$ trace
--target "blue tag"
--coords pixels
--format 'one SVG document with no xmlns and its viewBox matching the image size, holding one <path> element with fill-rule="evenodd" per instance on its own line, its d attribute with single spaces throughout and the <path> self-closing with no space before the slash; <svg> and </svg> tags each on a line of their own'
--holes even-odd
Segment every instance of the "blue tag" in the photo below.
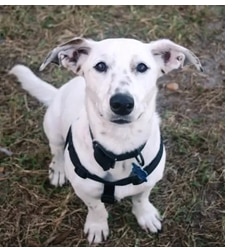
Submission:
<svg viewBox="0 0 240 248">
<path fill-rule="evenodd" d="M 138 177 L 142 182 L 146 182 L 147 181 L 147 177 L 148 175 L 146 171 L 144 170 L 139 166 L 134 163 L 132 163 L 132 173 Z"/>
</svg>

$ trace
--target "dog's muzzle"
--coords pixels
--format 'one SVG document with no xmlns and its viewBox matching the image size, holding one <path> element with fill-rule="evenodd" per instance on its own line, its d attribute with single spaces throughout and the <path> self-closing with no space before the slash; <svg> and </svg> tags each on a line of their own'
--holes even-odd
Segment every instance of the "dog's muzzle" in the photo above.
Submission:
<svg viewBox="0 0 240 248">
<path fill-rule="evenodd" d="M 134 101 L 133 97 L 127 94 L 118 93 L 118 94 L 113 95 L 110 99 L 110 107 L 116 118 L 113 118 L 112 122 L 114 122 L 120 124 L 128 123 L 130 122 L 128 116 L 133 110 L 134 108 Z"/>
</svg>

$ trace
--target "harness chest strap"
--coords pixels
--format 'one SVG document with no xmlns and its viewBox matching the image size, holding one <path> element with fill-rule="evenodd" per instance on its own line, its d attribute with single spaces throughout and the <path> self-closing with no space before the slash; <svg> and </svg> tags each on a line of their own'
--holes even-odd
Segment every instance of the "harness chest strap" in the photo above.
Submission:
<svg viewBox="0 0 240 248">
<path fill-rule="evenodd" d="M 144 160 L 141 154 L 141 152 L 145 146 L 147 144 L 145 143 L 136 149 L 132 151 L 124 153 L 124 154 L 117 155 L 108 150 L 105 149 L 98 141 L 94 140 L 94 138 L 91 130 L 89 127 L 90 135 L 91 135 L 94 152 L 94 157 L 98 164 L 102 167 L 104 171 L 111 169 L 109 168 L 114 168 L 116 161 L 121 161 L 126 160 L 132 158 L 136 158 L 139 164 L 140 163 L 142 165 L 144 164 Z"/>
<path fill-rule="evenodd" d="M 132 172 L 128 177 L 115 181 L 107 181 L 100 177 L 96 175 L 91 173 L 84 167 L 80 161 L 73 144 L 71 127 L 70 126 L 67 136 L 65 144 L 65 149 L 67 145 L 68 147 L 69 155 L 72 162 L 75 168 L 75 171 L 77 175 L 84 179 L 90 179 L 104 184 L 104 190 L 101 198 L 102 202 L 107 203 L 115 203 L 114 191 L 115 193 L 115 186 L 123 186 L 129 184 L 137 185 L 147 181 L 146 177 L 152 173 L 152 172 L 157 166 L 162 158 L 164 145 L 163 144 L 162 138 L 160 138 L 160 146 L 157 154 L 150 164 L 142 168 L 137 165 L 133 162 L 133 168 Z"/>
</svg>

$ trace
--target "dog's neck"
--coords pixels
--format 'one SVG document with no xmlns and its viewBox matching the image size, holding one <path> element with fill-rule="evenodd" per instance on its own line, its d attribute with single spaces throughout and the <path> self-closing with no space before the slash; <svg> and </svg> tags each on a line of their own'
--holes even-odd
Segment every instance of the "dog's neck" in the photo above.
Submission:
<svg viewBox="0 0 240 248">
<path fill-rule="evenodd" d="M 119 124 L 113 123 L 105 119 L 98 114 L 91 99 L 86 98 L 86 106 L 88 115 L 89 125 L 91 129 L 94 139 L 98 141 L 102 146 L 109 149 L 110 148 L 112 153 L 119 154 L 125 153 L 137 148 L 147 142 L 150 136 L 151 131 L 154 127 L 158 128 L 158 125 L 154 124 L 159 122 L 159 118 L 155 110 L 155 99 L 153 99 L 151 103 L 154 106 L 147 106 L 154 111 L 145 111 L 139 119 L 129 124 Z M 111 145 L 114 144 L 114 146 Z"/>
</svg>

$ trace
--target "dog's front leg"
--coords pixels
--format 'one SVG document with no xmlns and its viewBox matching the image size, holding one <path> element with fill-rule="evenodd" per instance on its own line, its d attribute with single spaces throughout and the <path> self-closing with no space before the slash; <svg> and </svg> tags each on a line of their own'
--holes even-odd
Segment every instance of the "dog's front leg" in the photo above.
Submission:
<svg viewBox="0 0 240 248">
<path fill-rule="evenodd" d="M 84 229 L 84 233 L 88 235 L 88 239 L 89 243 L 99 243 L 106 240 L 108 236 L 109 232 L 108 221 L 107 223 L 108 214 L 103 203 L 99 202 L 100 203 L 95 203 L 88 206 L 88 213 L 85 224 Z"/>
<path fill-rule="evenodd" d="M 155 233 L 161 230 L 161 226 L 160 217 L 158 210 L 149 202 L 149 197 L 152 187 L 144 192 L 134 196 L 132 196 L 132 202 L 133 204 L 132 208 L 132 212 L 135 216 L 136 217 L 139 224 L 144 230 L 149 231 Z"/>
<path fill-rule="evenodd" d="M 88 208 L 88 215 L 87 213 L 86 221 L 84 227 L 84 233 L 88 235 L 88 240 L 90 244 L 93 243 L 99 243 L 106 240 L 109 234 L 109 229 L 107 220 L 108 218 L 108 213 L 105 208 L 104 204 L 99 200 L 86 195 L 83 195 L 82 192 L 77 192 L 80 193 L 79 197 L 84 201 Z"/>
<path fill-rule="evenodd" d="M 64 145 L 54 145 L 50 143 L 49 145 L 51 150 L 52 155 L 53 157 L 51 162 L 49 166 L 49 179 L 51 184 L 55 186 L 62 186 L 67 180 L 65 175 L 64 164 Z"/>
</svg>

